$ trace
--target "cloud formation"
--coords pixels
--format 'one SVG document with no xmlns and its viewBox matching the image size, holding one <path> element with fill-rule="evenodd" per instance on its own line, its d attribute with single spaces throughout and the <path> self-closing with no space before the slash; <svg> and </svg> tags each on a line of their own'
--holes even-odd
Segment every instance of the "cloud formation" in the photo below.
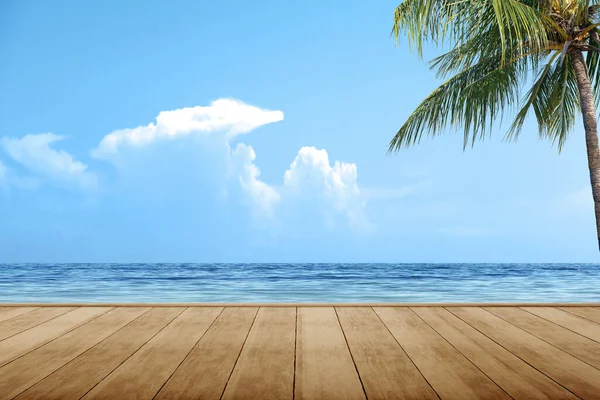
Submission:
<svg viewBox="0 0 600 400">
<path fill-rule="evenodd" d="M 274 207 L 278 204 L 281 198 L 280 194 L 272 187 L 260 180 L 260 170 L 254 163 L 256 155 L 252 147 L 240 142 L 231 153 L 231 158 L 234 169 L 236 171 L 240 185 L 242 189 L 250 200 L 253 207 L 262 215 L 272 216 L 274 211 Z"/>
<path fill-rule="evenodd" d="M 270 227 L 298 223 L 297 215 L 320 214 L 327 225 L 345 226 L 359 230 L 369 230 L 371 226 L 366 214 L 366 201 L 370 199 L 403 197 L 415 189 L 366 189 L 364 194 L 359 187 L 357 167 L 354 163 L 331 161 L 326 150 L 302 146 L 282 176 L 283 180 L 270 185 L 261 178 L 261 171 L 255 163 L 256 153 L 252 146 L 240 142 L 231 144 L 238 135 L 249 132 L 263 125 L 283 120 L 283 111 L 263 109 L 234 99 L 219 99 L 206 106 L 199 106 L 160 112 L 154 122 L 134 128 L 120 129 L 107 134 L 92 151 L 92 156 L 110 162 L 116 167 L 117 177 L 125 179 L 122 187 L 139 194 L 149 187 L 145 195 L 160 199 L 205 191 L 208 187 L 227 193 L 227 175 L 234 178 L 241 197 L 237 199 L 252 211 L 254 217 L 271 219 Z M 34 174 L 32 178 L 39 177 L 64 185 L 74 185 L 87 189 L 97 187 L 97 176 L 88 171 L 88 166 L 64 151 L 55 149 L 51 146 L 64 138 L 51 133 L 0 139 L 0 146 L 15 160 Z M 7 181 L 6 167 L 0 163 L 0 181 Z M 313 223 L 314 217 L 308 217 L 306 223 Z"/>
<path fill-rule="evenodd" d="M 302 147 L 288 169 L 284 172 L 284 191 L 287 196 L 304 197 L 313 197 L 329 205 L 334 213 L 344 216 L 352 228 L 365 228 L 370 226 L 365 213 L 366 204 L 357 183 L 357 164 L 335 161 L 332 165 L 326 150 L 313 147 Z"/>
<path fill-rule="evenodd" d="M 160 112 L 156 118 L 156 121 L 144 126 L 128 129 L 117 130 L 110 133 L 103 138 L 96 149 L 92 150 L 92 156 L 101 159 L 106 158 L 118 151 L 119 147 L 126 145 L 136 147 L 147 145 L 160 138 L 172 138 L 193 133 L 225 132 L 229 138 L 240 134 L 247 133 L 263 125 L 283 120 L 284 116 L 283 111 L 262 109 L 234 99 L 219 99 L 214 101 L 208 106 L 198 106 Z"/>
<path fill-rule="evenodd" d="M 54 150 L 50 145 L 64 139 L 63 137 L 50 133 L 43 134 L 33 134 L 27 135 L 21 138 L 4 138 L 0 139 L 0 144 L 9 156 L 33 173 L 47 178 L 56 183 L 63 185 L 75 185 L 85 189 L 94 189 L 97 185 L 97 177 L 92 173 L 88 171 L 88 165 L 75 160 L 72 155 L 62 150 Z"/>
<path fill-rule="evenodd" d="M 252 147 L 240 142 L 231 153 L 232 172 L 237 176 L 241 188 L 248 201 L 246 202 L 252 209 L 255 215 L 260 216 L 287 218 L 277 211 L 278 206 L 296 206 L 300 203 L 308 204 L 311 208 L 321 211 L 327 222 L 331 225 L 335 224 L 334 220 L 342 220 L 343 224 L 358 229 L 371 228 L 365 212 L 366 203 L 357 183 L 357 166 L 353 163 L 342 163 L 336 160 L 332 165 L 326 150 L 313 147 L 302 147 L 289 167 L 283 175 L 283 185 L 269 185 L 260 179 L 260 170 L 254 163 L 256 155 Z"/>
</svg>

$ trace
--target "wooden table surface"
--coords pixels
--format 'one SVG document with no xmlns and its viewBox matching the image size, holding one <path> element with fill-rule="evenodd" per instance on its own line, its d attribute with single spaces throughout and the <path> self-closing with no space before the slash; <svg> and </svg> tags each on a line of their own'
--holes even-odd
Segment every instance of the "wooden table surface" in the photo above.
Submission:
<svg viewBox="0 0 600 400">
<path fill-rule="evenodd" d="M 337 305 L 84 305 L 0 305 L 0 399 L 304 399 L 600 399 L 600 305 Z"/>
</svg>

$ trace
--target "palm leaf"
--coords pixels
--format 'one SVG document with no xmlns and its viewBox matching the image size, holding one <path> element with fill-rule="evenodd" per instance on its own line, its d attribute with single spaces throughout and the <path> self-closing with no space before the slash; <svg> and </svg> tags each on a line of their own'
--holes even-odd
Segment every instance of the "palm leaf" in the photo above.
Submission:
<svg viewBox="0 0 600 400">
<path fill-rule="evenodd" d="M 443 130 L 449 124 L 455 128 L 462 127 L 465 148 L 469 142 L 474 143 L 477 138 L 483 138 L 486 132 L 490 131 L 494 121 L 505 107 L 513 105 L 518 99 L 520 79 L 528 73 L 527 59 L 520 59 L 508 64 L 502 65 L 501 55 L 495 58 L 483 60 L 452 77 L 431 93 L 417 108 L 410 116 L 391 141 L 389 145 L 389 151 L 399 150 L 402 146 L 408 146 L 419 142 L 424 132 L 434 135 Z"/>
</svg>

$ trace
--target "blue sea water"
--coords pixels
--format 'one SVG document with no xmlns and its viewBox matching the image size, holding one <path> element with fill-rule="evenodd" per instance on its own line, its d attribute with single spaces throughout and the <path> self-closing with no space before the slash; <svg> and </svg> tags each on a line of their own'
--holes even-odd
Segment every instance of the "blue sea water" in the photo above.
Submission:
<svg viewBox="0 0 600 400">
<path fill-rule="evenodd" d="M 308 302 L 600 302 L 600 265 L 584 264 L 0 264 L 0 302 Z"/>
</svg>

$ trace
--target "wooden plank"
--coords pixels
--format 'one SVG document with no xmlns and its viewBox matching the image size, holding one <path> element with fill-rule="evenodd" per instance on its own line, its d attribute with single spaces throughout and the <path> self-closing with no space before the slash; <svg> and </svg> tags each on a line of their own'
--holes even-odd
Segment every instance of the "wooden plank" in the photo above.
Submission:
<svg viewBox="0 0 600 400">
<path fill-rule="evenodd" d="M 55 340 L 34 350 L 12 362 L 0 368 L 0 400 L 10 399 L 19 394 L 62 366 L 138 317 L 148 309 L 136 307 L 134 308 L 117 308 L 61 336 Z"/>
<path fill-rule="evenodd" d="M 164 307 L 166 308 L 154 308 L 87 351 L 21 394 L 16 399 L 20 400 L 45 399 L 79 399 L 134 353 L 182 312 L 184 308 Z"/>
<path fill-rule="evenodd" d="M 441 398 L 482 399 L 511 399 L 506 393 L 483 373 L 409 308 L 405 307 L 383 307 L 374 309 L 375 311 L 430 384 Z"/>
<path fill-rule="evenodd" d="M 448 310 L 513 353 L 562 385 L 578 396 L 584 399 L 597 399 L 600 392 L 600 370 L 593 367 L 531 334 L 481 308 L 475 307 L 452 307 Z"/>
<path fill-rule="evenodd" d="M 192 398 L 217 399 L 221 396 L 240 353 L 259 308 L 237 307 L 225 308 L 197 345 L 190 353 L 157 395 L 155 399 L 188 399 Z"/>
<path fill-rule="evenodd" d="M 500 308 L 492 308 L 486 310 L 539 338 L 551 344 L 593 366 L 600 368 L 600 343 L 594 341 L 537 316 L 515 307 L 504 307 Z"/>
<path fill-rule="evenodd" d="M 17 316 L 22 315 L 34 310 L 38 309 L 38 307 L 3 307 L 0 311 L 0 322 L 8 320 Z"/>
<path fill-rule="evenodd" d="M 159 333 L 84 396 L 85 399 L 150 399 L 155 395 L 202 336 L 221 311 L 221 308 L 188 308 L 176 318 Z"/>
<path fill-rule="evenodd" d="M 40 308 L 24 314 L 17 316 L 5 321 L 0 322 L 0 341 L 26 330 L 73 310 L 75 308 L 63 307 L 49 308 Z"/>
<path fill-rule="evenodd" d="M 293 399 L 293 394 L 296 319 L 296 309 L 287 307 L 270 307 L 259 309 L 256 318 L 223 394 L 223 399 Z"/>
<path fill-rule="evenodd" d="M 573 400 L 577 398 L 561 386 L 504 348 L 457 317 L 441 307 L 432 307 L 428 308 L 413 308 L 414 311 L 467 358 L 476 365 L 488 376 L 515 399 L 566 399 Z"/>
<path fill-rule="evenodd" d="M 95 308 L 78 308 L 46 322 L 4 340 L 0 341 L 0 366 L 4 365 L 20 356 L 29 352 L 73 329 L 113 309 L 109 307 L 97 307 Z"/>
<path fill-rule="evenodd" d="M 365 395 L 335 311 L 334 307 L 318 308 L 298 307 L 297 326 L 295 399 L 318 399 L 365 399 Z"/>
<path fill-rule="evenodd" d="M 600 324 L 588 320 L 554 307 L 523 307 L 524 310 L 550 321 L 565 328 L 600 343 Z"/>
<path fill-rule="evenodd" d="M 600 324 L 600 308 L 584 307 L 560 307 L 561 310 L 574 314 Z"/>
<path fill-rule="evenodd" d="M 418 370 L 411 360 L 371 308 L 336 308 L 340 322 L 368 399 L 438 399 L 437 395 Z"/>
</svg>

